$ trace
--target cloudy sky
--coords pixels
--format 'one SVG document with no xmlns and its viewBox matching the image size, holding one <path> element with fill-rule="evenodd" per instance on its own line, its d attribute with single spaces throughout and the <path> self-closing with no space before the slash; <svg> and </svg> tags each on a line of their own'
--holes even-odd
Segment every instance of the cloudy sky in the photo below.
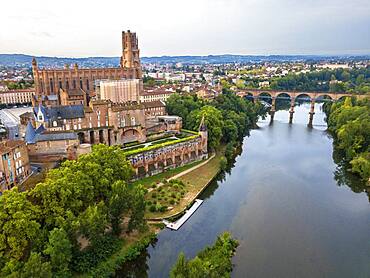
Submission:
<svg viewBox="0 0 370 278">
<path fill-rule="evenodd" d="M 0 29 L 0 53 L 21 53 L 33 55 L 80 57 L 95 56 L 119 56 L 121 50 L 120 31 L 129 29 L 137 32 L 142 56 L 230 54 L 370 54 L 370 0 L 181 0 L 91 0 L 87 1 L 77 0 L 48 1 L 42 0 L 14 0 L 1 2 Z"/>
</svg>

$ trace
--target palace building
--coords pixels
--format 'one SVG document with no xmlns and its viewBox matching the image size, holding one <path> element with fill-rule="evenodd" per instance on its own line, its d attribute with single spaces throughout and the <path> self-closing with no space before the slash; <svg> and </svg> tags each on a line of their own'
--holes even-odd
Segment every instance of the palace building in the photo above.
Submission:
<svg viewBox="0 0 370 278">
<path fill-rule="evenodd" d="M 24 113 L 21 117 L 21 122 L 26 124 L 25 139 L 30 160 L 36 162 L 57 161 L 65 158 L 74 160 L 78 155 L 88 152 L 94 144 L 118 145 L 126 149 L 130 156 L 128 157 L 136 171 L 136 176 L 149 175 L 207 157 L 207 132 L 182 132 L 182 117 L 166 115 L 165 104 L 162 98 L 140 100 L 143 93 L 143 83 L 138 44 L 138 40 L 135 33 L 128 31 L 122 33 L 122 54 L 119 68 L 95 68 L 91 69 L 81 68 L 76 64 L 72 67 L 67 66 L 63 69 L 38 69 L 37 61 L 33 58 L 32 66 L 35 85 L 35 95 L 33 99 L 33 113 Z"/>
<path fill-rule="evenodd" d="M 32 62 L 32 68 L 35 86 L 35 104 L 57 105 L 61 104 L 60 95 L 61 89 L 65 95 L 66 93 L 68 98 L 74 98 L 76 92 L 81 96 L 84 91 L 88 102 L 95 94 L 95 81 L 107 79 L 117 80 L 118 79 L 142 79 L 142 74 L 140 60 L 140 54 L 136 33 L 128 31 L 122 33 L 122 54 L 119 68 L 79 68 L 77 64 L 72 67 L 66 65 L 64 69 L 56 69 L 38 68 L 36 58 Z"/>
</svg>

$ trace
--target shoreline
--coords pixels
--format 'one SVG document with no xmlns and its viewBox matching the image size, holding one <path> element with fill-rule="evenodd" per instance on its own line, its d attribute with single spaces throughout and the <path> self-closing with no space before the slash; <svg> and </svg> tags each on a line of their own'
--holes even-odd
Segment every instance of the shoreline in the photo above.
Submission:
<svg viewBox="0 0 370 278">
<path fill-rule="evenodd" d="M 208 186 L 221 171 L 220 164 L 220 159 L 223 155 L 223 152 L 215 153 L 208 159 L 204 162 L 193 167 L 179 174 L 169 178 L 166 180 L 177 179 L 183 182 L 192 188 L 197 188 L 192 193 L 190 189 L 179 204 L 172 209 L 173 211 L 169 211 L 162 213 L 146 213 L 150 215 L 145 217 L 147 221 L 154 223 L 158 223 L 164 220 L 168 220 L 174 218 L 176 218 L 184 213 L 189 206 L 191 206 L 194 201 Z M 188 180 L 193 180 L 193 177 L 203 177 L 205 176 L 200 174 L 206 169 L 209 175 L 204 182 L 204 180 L 200 180 L 198 185 L 194 184 Z"/>
</svg>

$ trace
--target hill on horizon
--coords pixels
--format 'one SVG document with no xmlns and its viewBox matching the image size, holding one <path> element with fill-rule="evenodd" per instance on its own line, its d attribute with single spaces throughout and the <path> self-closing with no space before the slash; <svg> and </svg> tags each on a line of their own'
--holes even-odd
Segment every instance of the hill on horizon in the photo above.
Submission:
<svg viewBox="0 0 370 278">
<path fill-rule="evenodd" d="M 320 61 L 341 60 L 345 61 L 354 60 L 370 60 L 370 55 L 244 55 L 225 54 L 221 55 L 216 55 L 198 56 L 194 55 L 176 56 L 163 56 L 141 57 L 141 62 L 144 64 L 156 63 L 163 64 L 179 63 L 188 64 L 216 64 L 239 63 L 277 62 L 308 61 Z M 120 57 L 92 57 L 76 58 L 60 57 L 36 56 L 37 61 L 40 66 L 57 67 L 61 67 L 65 64 L 70 64 L 77 63 L 84 67 L 100 67 L 115 66 L 119 65 Z M 0 66 L 23 66 L 30 67 L 34 56 L 23 54 L 0 54 Z"/>
</svg>

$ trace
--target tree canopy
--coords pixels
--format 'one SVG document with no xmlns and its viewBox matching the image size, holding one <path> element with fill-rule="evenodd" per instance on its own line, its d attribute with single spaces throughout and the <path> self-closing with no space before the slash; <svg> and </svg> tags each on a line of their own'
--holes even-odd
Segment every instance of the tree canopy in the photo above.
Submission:
<svg viewBox="0 0 370 278">
<path fill-rule="evenodd" d="M 171 278 L 179 278 L 208 277 L 212 278 L 221 277 L 230 277 L 233 265 L 232 267 L 231 257 L 232 258 L 238 245 L 237 241 L 231 238 L 229 233 L 225 232 L 217 238 L 216 242 L 211 246 L 206 248 L 198 253 L 196 257 L 187 261 L 185 255 L 181 252 L 177 261 L 171 270 L 170 275 Z"/>
<path fill-rule="evenodd" d="M 170 115 L 177 115 L 182 117 L 184 128 L 188 129 L 197 130 L 203 116 L 208 129 L 208 145 L 210 149 L 214 149 L 218 147 L 221 142 L 233 144 L 248 134 L 249 129 L 255 126 L 259 116 L 264 116 L 267 112 L 263 105 L 259 103 L 253 103 L 243 98 L 241 98 L 231 93 L 225 93 L 220 95 L 213 100 L 207 101 L 200 99 L 195 95 L 189 94 L 175 94 L 169 97 L 166 107 L 167 111 Z"/>
<path fill-rule="evenodd" d="M 117 147 L 110 147 L 103 145 L 94 145 L 92 153 L 84 155 L 75 161 L 66 161 L 58 168 L 51 170 L 47 175 L 46 180 L 27 192 L 18 192 L 17 188 L 5 192 L 0 198 L 0 276 L 19 277 L 51 277 L 68 277 L 77 271 L 86 271 L 97 263 L 97 258 L 102 259 L 110 254 L 120 240 L 122 228 L 128 232 L 137 229 L 145 228 L 144 211 L 145 211 L 144 190 L 141 186 L 132 186 L 127 183 L 131 177 L 133 170 L 131 165 L 127 160 L 122 150 Z M 121 220 L 125 219 L 129 220 L 126 224 Z"/>
<path fill-rule="evenodd" d="M 334 138 L 335 147 L 341 151 L 344 155 L 344 159 L 348 162 L 351 167 L 352 171 L 361 176 L 364 180 L 368 181 L 370 177 L 370 100 L 368 99 L 359 100 L 354 98 L 346 98 L 344 102 L 340 102 L 332 104 L 326 104 L 324 108 L 327 115 L 328 129 L 333 134 Z"/>
</svg>

